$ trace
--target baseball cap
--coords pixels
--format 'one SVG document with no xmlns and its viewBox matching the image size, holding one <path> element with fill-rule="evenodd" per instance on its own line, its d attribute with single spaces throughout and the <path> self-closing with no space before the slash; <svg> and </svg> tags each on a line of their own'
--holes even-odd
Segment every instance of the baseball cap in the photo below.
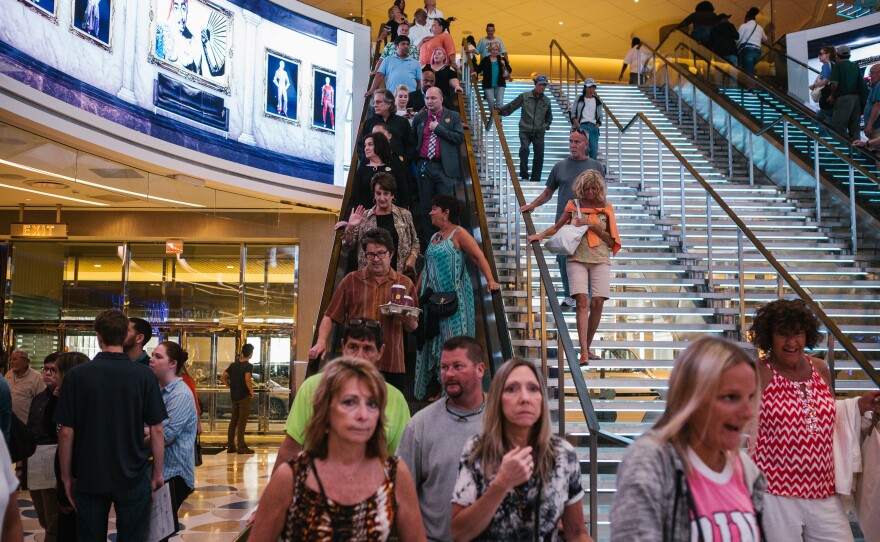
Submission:
<svg viewBox="0 0 880 542">
<path fill-rule="evenodd" d="M 587 78 L 584 82 L 584 87 L 595 87 L 597 86 L 596 81 L 592 78 Z"/>
<path fill-rule="evenodd" d="M 843 45 L 837 47 L 837 55 L 843 58 L 849 58 L 851 54 L 851 50 L 849 46 Z"/>
<path fill-rule="evenodd" d="M 536 84 L 549 84 L 549 80 L 548 80 L 547 76 L 543 75 L 544 74 L 540 74 L 535 77 L 534 82 Z"/>
</svg>

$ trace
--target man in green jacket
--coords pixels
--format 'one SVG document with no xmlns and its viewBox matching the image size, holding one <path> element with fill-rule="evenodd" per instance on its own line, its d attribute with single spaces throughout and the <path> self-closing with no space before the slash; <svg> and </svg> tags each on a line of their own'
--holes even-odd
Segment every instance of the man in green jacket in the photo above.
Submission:
<svg viewBox="0 0 880 542">
<path fill-rule="evenodd" d="M 551 102 L 545 94 L 549 81 L 545 75 L 538 75 L 534 80 L 535 88 L 520 95 L 511 102 L 499 109 L 499 113 L 504 116 L 509 115 L 521 107 L 522 111 L 519 126 L 520 150 L 520 179 L 541 182 L 544 154 L 544 137 L 552 122 Z M 531 144 L 534 148 L 534 159 L 531 177 L 529 173 L 528 162 Z"/>
</svg>

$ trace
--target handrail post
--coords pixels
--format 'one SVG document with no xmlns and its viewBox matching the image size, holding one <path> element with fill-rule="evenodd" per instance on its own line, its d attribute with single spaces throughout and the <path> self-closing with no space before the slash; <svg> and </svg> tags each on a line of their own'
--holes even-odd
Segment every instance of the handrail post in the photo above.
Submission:
<svg viewBox="0 0 880 542">
<path fill-rule="evenodd" d="M 663 168 L 663 164 L 662 143 L 659 138 L 657 143 L 658 157 L 658 171 L 659 193 L 659 218 L 662 220 L 665 215 L 664 204 L 664 183 L 663 179 L 664 175 Z"/>
<path fill-rule="evenodd" d="M 791 190 L 790 183 L 790 176 L 791 166 L 790 159 L 789 136 L 788 122 L 785 118 L 783 121 L 783 138 L 785 161 L 785 170 L 786 190 L 787 194 Z"/>
<path fill-rule="evenodd" d="M 601 128 L 604 136 L 604 140 L 605 150 L 603 158 L 605 163 L 608 164 L 609 152 L 608 153 L 609 141 L 609 126 L 607 122 Z"/>
<path fill-rule="evenodd" d="M 851 164 L 849 167 L 849 188 L 850 210 L 850 221 L 852 236 L 852 253 L 857 254 L 857 235 L 856 212 L 855 189 L 854 169 Z"/>
<path fill-rule="evenodd" d="M 678 124 L 680 127 L 683 123 L 683 119 L 682 104 L 683 100 L 682 95 L 682 79 L 680 73 L 677 77 L 678 95 Z"/>
<path fill-rule="evenodd" d="M 622 139 L 624 134 L 622 129 L 618 128 L 617 149 L 618 176 L 618 181 L 623 183 L 622 158 L 622 149 L 621 151 Z"/>
<path fill-rule="evenodd" d="M 748 134 L 749 160 L 749 184 L 754 186 L 754 164 L 753 141 L 753 134 L 749 129 Z"/>
<path fill-rule="evenodd" d="M 590 443 L 590 532 L 594 540 L 598 540 L 598 444 L 598 435 L 595 431 L 591 430 L 589 435 Z"/>
<path fill-rule="evenodd" d="M 746 336 L 745 321 L 745 287 L 744 264 L 743 233 L 741 229 L 737 229 L 737 236 L 738 275 L 739 289 L 740 334 L 740 340 L 745 340 Z"/>
<path fill-rule="evenodd" d="M 643 191 L 645 190 L 644 157 L 644 143 L 643 130 L 644 124 L 643 120 L 640 115 L 639 124 L 639 149 L 640 165 L 639 169 L 640 173 L 640 190 Z"/>
<path fill-rule="evenodd" d="M 657 79 L 656 64 L 657 66 L 656 59 L 656 52 L 652 51 L 652 56 L 651 61 L 652 63 L 651 67 L 652 79 L 652 98 L 656 100 L 657 90 Z"/>
<path fill-rule="evenodd" d="M 783 294 L 784 290 L 783 289 L 783 278 L 781 274 L 777 273 L 777 298 L 779 299 L 783 299 L 784 295 Z"/>
<path fill-rule="evenodd" d="M 557 385 L 559 421 L 558 419 L 559 436 L 565 437 L 565 426 L 566 422 L 565 407 L 564 376 L 564 369 L 566 361 L 566 357 L 560 332 L 558 330 L 558 323 L 557 326 Z M 541 303 L 545 302 L 542 298 Z"/>
<path fill-rule="evenodd" d="M 733 156 L 732 133 L 732 115 L 728 110 L 727 119 L 727 141 L 728 169 L 728 173 L 731 178 L 733 177 Z"/>
<path fill-rule="evenodd" d="M 709 120 L 708 122 L 709 140 L 710 150 L 709 148 L 710 159 L 714 159 L 714 108 L 712 102 L 708 100 L 709 110 Z"/>
<path fill-rule="evenodd" d="M 686 210 L 685 197 L 684 174 L 684 164 L 680 160 L 680 201 L 681 223 L 681 244 L 682 252 L 687 252 L 686 229 Z"/>
<path fill-rule="evenodd" d="M 814 156 L 814 168 L 815 188 L 816 218 L 817 222 L 821 220 L 821 202 L 820 179 L 820 164 L 819 145 L 819 141 L 814 139 L 814 144 L 813 148 Z"/>
<path fill-rule="evenodd" d="M 693 136 L 695 143 L 697 140 L 697 92 L 696 85 L 691 83 L 693 93 L 692 114 Z"/>
<path fill-rule="evenodd" d="M 712 212 L 710 195 L 708 191 L 706 193 L 706 207 L 707 211 L 706 216 L 707 238 L 707 263 L 708 283 L 709 291 L 714 293 L 714 280 L 712 246 Z"/>
</svg>

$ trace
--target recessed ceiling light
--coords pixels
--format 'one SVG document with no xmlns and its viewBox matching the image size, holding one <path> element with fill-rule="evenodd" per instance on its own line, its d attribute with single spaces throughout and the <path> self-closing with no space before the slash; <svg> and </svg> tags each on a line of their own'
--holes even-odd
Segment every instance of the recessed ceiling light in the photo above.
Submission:
<svg viewBox="0 0 880 542">
<path fill-rule="evenodd" d="M 234 266 L 232 265 L 227 265 L 226 268 L 229 269 L 234 269 Z"/>
<path fill-rule="evenodd" d="M 66 184 L 61 182 L 44 179 L 37 180 L 30 180 L 23 183 L 32 187 L 37 188 L 53 190 L 60 190 L 67 189 L 69 186 Z"/>
<path fill-rule="evenodd" d="M 579 35 L 582 37 L 590 37 L 591 35 L 592 34 L 586 32 Z"/>
<path fill-rule="evenodd" d="M 563 25 L 563 21 L 559 21 L 559 25 Z"/>
<path fill-rule="evenodd" d="M 525 31 L 527 32 L 522 32 L 521 36 L 531 36 L 532 34 L 532 32 Z"/>
<path fill-rule="evenodd" d="M 100 264 L 94 264 L 94 267 L 96 268 L 100 268 L 103 266 Z"/>
</svg>

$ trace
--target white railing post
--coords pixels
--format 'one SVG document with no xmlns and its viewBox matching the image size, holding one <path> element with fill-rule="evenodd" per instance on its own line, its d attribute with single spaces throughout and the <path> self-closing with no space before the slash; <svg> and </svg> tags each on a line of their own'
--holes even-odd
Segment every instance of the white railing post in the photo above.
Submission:
<svg viewBox="0 0 880 542">
<path fill-rule="evenodd" d="M 644 160 L 644 142 L 643 131 L 644 123 L 642 118 L 640 116 L 639 121 L 639 130 L 638 134 L 639 138 L 639 150 L 640 164 L 639 168 L 640 174 L 640 189 L 643 193 L 645 189 Z"/>
<path fill-rule="evenodd" d="M 707 247 L 707 263 L 708 283 L 709 291 L 714 293 L 714 278 L 713 267 L 712 244 L 712 212 L 710 195 L 707 190 L 706 195 L 706 207 Z"/>
<path fill-rule="evenodd" d="M 738 270 L 739 294 L 739 308 L 741 340 L 745 340 L 746 336 L 745 321 L 745 267 L 744 260 L 743 237 L 743 233 L 741 229 L 737 229 L 737 248 Z"/>
<path fill-rule="evenodd" d="M 852 237 L 852 253 L 857 254 L 857 236 L 856 213 L 855 188 L 854 168 L 851 164 L 849 167 L 849 188 L 850 210 L 850 218 Z"/>
<path fill-rule="evenodd" d="M 681 223 L 681 244 L 682 252 L 687 252 L 686 229 L 686 208 L 685 197 L 684 174 L 684 166 L 683 162 L 680 162 L 680 201 Z"/>
<path fill-rule="evenodd" d="M 664 204 L 664 179 L 663 166 L 662 143 L 659 137 L 657 142 L 658 158 L 658 170 L 659 192 L 659 207 L 660 219 L 663 219 L 665 215 Z"/>
<path fill-rule="evenodd" d="M 788 121 L 783 118 L 783 133 L 784 145 L 785 167 L 786 193 L 790 192 L 790 175 L 791 167 L 790 160 L 789 137 Z"/>
<path fill-rule="evenodd" d="M 820 165 L 819 144 L 818 140 L 814 140 L 813 150 L 814 154 L 814 168 L 815 190 L 816 214 L 816 220 L 821 222 L 821 203 L 820 180 Z"/>
</svg>

